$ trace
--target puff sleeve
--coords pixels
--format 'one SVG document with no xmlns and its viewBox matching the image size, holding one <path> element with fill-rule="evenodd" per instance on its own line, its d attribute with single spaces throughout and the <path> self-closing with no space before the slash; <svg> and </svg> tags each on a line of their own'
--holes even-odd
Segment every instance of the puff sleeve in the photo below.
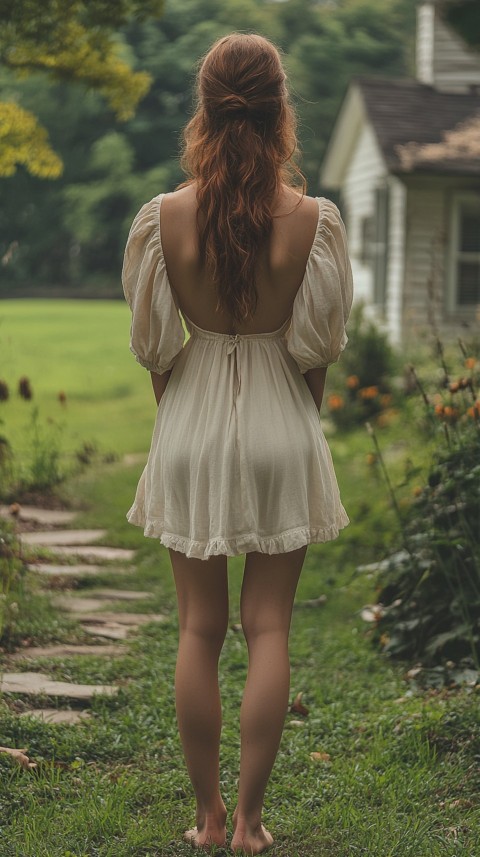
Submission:
<svg viewBox="0 0 480 857">
<path fill-rule="evenodd" d="M 316 235 L 307 264 L 304 279 L 295 298 L 290 325 L 285 335 L 287 347 L 303 375 L 308 369 L 325 367 L 337 361 L 348 340 L 345 328 L 351 308 L 353 297 L 353 279 L 347 244 L 345 227 L 337 206 L 325 198 L 319 198 L 319 218 Z"/>
<path fill-rule="evenodd" d="M 159 197 L 155 197 L 143 206 L 134 218 L 128 237 L 124 255 L 122 271 L 122 283 L 125 298 L 131 310 L 132 316 L 130 332 L 130 349 L 137 361 L 148 370 L 161 374 L 172 368 L 176 358 L 183 347 L 185 334 L 176 304 L 168 280 L 159 231 Z"/>
</svg>

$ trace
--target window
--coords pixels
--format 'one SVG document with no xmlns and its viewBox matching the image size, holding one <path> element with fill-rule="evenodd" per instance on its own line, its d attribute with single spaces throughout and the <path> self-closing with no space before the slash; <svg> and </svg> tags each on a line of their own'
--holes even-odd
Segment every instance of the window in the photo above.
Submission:
<svg viewBox="0 0 480 857">
<path fill-rule="evenodd" d="M 467 308 L 480 303 L 480 195 L 470 194 L 456 197 L 453 208 L 451 278 L 453 284 L 451 309 Z"/>
</svg>

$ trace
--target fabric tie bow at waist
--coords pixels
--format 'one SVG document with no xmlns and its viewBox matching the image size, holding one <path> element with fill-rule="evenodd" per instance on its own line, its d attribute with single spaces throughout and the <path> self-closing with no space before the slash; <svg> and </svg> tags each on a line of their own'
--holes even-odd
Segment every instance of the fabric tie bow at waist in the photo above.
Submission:
<svg viewBox="0 0 480 857">
<path fill-rule="evenodd" d="M 240 340 L 240 335 L 238 334 L 234 334 L 236 335 L 230 335 L 229 340 L 227 344 L 227 354 L 231 354 L 235 349 Z"/>
</svg>

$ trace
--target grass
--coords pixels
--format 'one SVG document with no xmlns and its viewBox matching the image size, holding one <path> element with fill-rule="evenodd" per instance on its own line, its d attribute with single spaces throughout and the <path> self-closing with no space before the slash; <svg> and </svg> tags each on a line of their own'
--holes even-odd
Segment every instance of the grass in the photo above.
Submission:
<svg viewBox="0 0 480 857">
<path fill-rule="evenodd" d="M 0 416 L 6 419 L 5 434 L 18 454 L 24 455 L 29 453 L 29 424 L 33 407 L 38 403 L 43 420 L 51 420 L 63 427 L 63 453 L 68 456 L 85 441 L 94 441 L 105 451 L 114 451 L 119 454 L 141 452 L 148 448 L 152 421 L 155 417 L 155 401 L 148 372 L 137 364 L 129 349 L 130 310 L 124 301 L 45 300 L 29 299 L 25 300 L 2 300 L 0 307 L 0 347 L 2 355 L 2 377 L 11 387 L 11 399 L 0 405 Z M 19 377 L 26 375 L 30 379 L 34 394 L 32 401 L 21 400 L 15 393 Z M 66 405 L 62 406 L 57 397 L 62 390 L 66 395 Z M 132 426 L 132 413 L 136 415 Z"/>
<path fill-rule="evenodd" d="M 377 468 L 366 463 L 372 442 L 363 429 L 344 435 L 331 435 L 330 444 L 342 493 L 351 522 L 336 541 L 309 547 L 298 591 L 291 632 L 291 700 L 301 691 L 309 716 L 289 714 L 266 798 L 265 821 L 275 837 L 274 857 L 476 857 L 480 836 L 479 788 L 480 716 L 477 691 L 468 687 L 421 692 L 405 676 L 410 664 L 393 662 L 371 646 L 368 626 L 359 616 L 363 604 L 375 602 L 375 578 L 354 571 L 359 563 L 380 559 L 395 540 L 395 516 Z M 82 510 L 78 525 L 107 528 L 105 543 L 137 549 L 135 573 L 115 576 L 112 585 L 150 590 L 149 601 L 121 608 L 165 613 L 166 623 L 145 625 L 120 659 L 73 657 L 52 660 L 40 659 L 33 665 L 57 679 L 120 683 L 118 697 L 93 699 L 94 720 L 79 726 L 50 725 L 17 715 L 32 705 L 17 695 L 0 698 L 0 745 L 26 748 L 38 767 L 28 772 L 0 753 L 0 857 L 183 857 L 193 852 L 181 839 L 183 831 L 194 823 L 194 803 L 176 728 L 173 683 L 178 628 L 168 551 L 124 519 L 143 465 L 116 461 L 72 477 L 62 488 L 63 497 Z M 89 427 L 108 449 L 147 453 L 154 417 L 154 401 L 148 376 L 125 350 L 125 313 L 122 305 L 82 302 L 73 309 L 65 302 L 2 302 L 2 313 L 10 339 L 9 378 L 28 373 L 47 413 L 54 409 L 58 383 L 69 377 L 72 399 L 69 419 L 83 442 Z M 224 719 L 221 762 L 222 789 L 230 814 L 234 809 L 239 757 L 238 715 L 248 659 L 243 635 L 230 626 L 220 664 Z M 21 633 L 39 642 L 54 639 L 82 641 L 82 630 L 53 609 L 46 586 L 30 571 L 19 592 Z M 425 466 L 429 450 L 405 438 L 405 421 L 411 417 L 408 405 L 398 420 L 378 434 L 394 483 L 402 483 L 406 456 Z M 238 624 L 243 557 L 230 558 L 231 626 Z M 25 402 L 11 401 L 7 429 L 13 431 Z M 84 593 L 107 583 L 107 576 L 81 581 Z M 76 376 L 77 359 L 89 369 L 90 386 Z M 63 352 L 57 325 L 68 326 L 69 349 Z M 326 594 L 324 606 L 304 608 L 300 602 Z M 399 503 L 408 502 L 412 483 L 399 488 Z M 34 345 L 28 366 L 17 354 L 27 354 L 28 332 Z M 107 379 L 102 373 L 107 356 L 116 369 Z M 114 393 L 124 381 L 131 391 L 122 398 Z M 50 337 L 43 334 L 43 319 L 50 317 Z M 328 760 L 312 760 L 310 753 L 328 753 Z M 15 663 L 15 669 L 32 669 L 32 664 Z M 83 339 L 97 343 L 90 351 Z M 27 316 L 23 329 L 21 303 Z"/>
</svg>

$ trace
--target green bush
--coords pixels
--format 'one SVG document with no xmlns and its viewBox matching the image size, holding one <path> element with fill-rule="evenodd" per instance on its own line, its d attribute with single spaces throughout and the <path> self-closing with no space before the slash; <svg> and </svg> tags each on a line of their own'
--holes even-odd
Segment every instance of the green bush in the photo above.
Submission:
<svg viewBox="0 0 480 857">
<path fill-rule="evenodd" d="M 399 370 L 399 359 L 389 342 L 387 337 L 372 320 L 365 317 L 365 304 L 359 303 L 353 308 L 348 325 L 349 343 L 339 362 L 340 376 L 337 387 L 327 395 L 326 401 L 331 419 L 339 429 L 349 429 L 362 424 L 367 420 L 380 420 L 380 424 L 387 424 L 394 414 L 398 398 L 398 390 L 394 382 Z"/>
<path fill-rule="evenodd" d="M 479 398 L 480 362 L 464 350 L 458 379 L 453 379 L 444 361 L 437 389 L 427 392 L 418 378 L 417 383 L 423 403 L 422 430 L 429 432 L 433 442 L 433 453 L 426 484 L 414 488 L 412 501 L 405 512 L 397 505 L 401 534 L 397 551 L 373 568 L 378 574 L 378 603 L 372 606 L 369 618 L 374 620 L 372 638 L 389 655 L 418 660 L 425 666 L 465 664 L 480 668 L 480 402 Z M 370 428 L 383 468 L 383 462 L 374 430 Z"/>
</svg>

